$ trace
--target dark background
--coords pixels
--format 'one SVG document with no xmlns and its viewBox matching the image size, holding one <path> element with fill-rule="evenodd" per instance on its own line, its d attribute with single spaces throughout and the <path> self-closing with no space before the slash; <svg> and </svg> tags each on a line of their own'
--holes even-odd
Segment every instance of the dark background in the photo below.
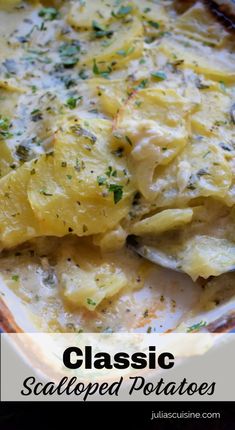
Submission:
<svg viewBox="0 0 235 430">
<path fill-rule="evenodd" d="M 0 430 L 31 430 L 35 429 L 46 430 L 55 430 L 59 428 L 67 430 L 82 429 L 89 430 L 93 428 L 98 429 L 142 430 L 155 429 L 163 430 L 167 429 L 182 430 L 206 429 L 221 430 L 235 430 L 235 402 L 228 403 L 206 402 L 139 402 L 71 402 L 38 402 L 10 403 L 2 402 L 0 405 Z M 149 421 L 152 415 L 152 411 L 158 411 L 158 410 L 167 412 L 220 412 L 222 418 L 218 419 L 165 419 Z"/>
</svg>

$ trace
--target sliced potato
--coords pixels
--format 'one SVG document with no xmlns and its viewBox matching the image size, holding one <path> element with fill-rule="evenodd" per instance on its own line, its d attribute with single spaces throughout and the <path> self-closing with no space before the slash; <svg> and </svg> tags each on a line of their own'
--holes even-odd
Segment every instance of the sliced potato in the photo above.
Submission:
<svg viewBox="0 0 235 430">
<path fill-rule="evenodd" d="M 235 269 L 235 242 L 222 238 L 215 237 L 208 235 L 204 235 L 200 234 L 185 238 L 182 231 L 174 235 L 176 236 L 165 235 L 158 238 L 156 243 L 152 240 L 150 244 L 144 244 L 144 255 L 159 264 L 167 267 L 187 273 L 194 281 L 199 277 L 207 278 L 211 276 L 217 276 L 228 271 Z"/>
<path fill-rule="evenodd" d="M 230 125 L 230 118 L 231 100 L 228 94 L 218 91 L 210 90 L 210 88 L 201 91 L 201 102 L 200 106 L 196 112 L 192 114 L 192 127 L 194 132 L 200 134 L 211 136 L 218 134 L 218 128 L 224 125 Z"/>
<path fill-rule="evenodd" d="M 67 16 L 68 23 L 76 29 L 87 29 L 92 28 L 92 24 L 94 21 L 98 22 L 102 26 L 107 25 L 115 19 L 115 14 L 121 18 L 133 13 L 136 10 L 132 2 L 124 2 L 122 1 L 118 3 L 112 0 L 108 2 L 104 0 L 95 0 L 97 1 L 74 2 Z M 125 9 L 122 11 L 123 2 Z M 123 11 L 123 14 L 119 14 Z"/>
<path fill-rule="evenodd" d="M 117 268 L 111 267 L 108 265 L 103 264 L 96 270 L 87 272 L 75 266 L 71 267 L 67 267 L 62 275 L 60 280 L 64 296 L 67 301 L 77 307 L 82 306 L 93 312 L 103 299 L 111 297 L 119 292 L 127 284 L 127 280 L 123 272 Z"/>
<path fill-rule="evenodd" d="M 103 299 L 111 297 L 116 294 L 127 285 L 128 281 L 126 276 L 122 269 L 117 262 L 113 263 L 109 261 L 104 262 L 97 247 L 92 246 L 89 242 L 83 240 L 77 243 L 76 247 L 62 248 L 61 255 L 57 264 L 56 271 L 60 284 L 62 294 L 67 303 L 75 307 L 84 307 L 93 312 Z"/>
<path fill-rule="evenodd" d="M 137 91 L 128 101 L 123 107 L 118 114 L 114 132 L 122 137 L 131 152 L 132 170 L 136 177 L 138 187 L 147 199 L 151 199 L 156 195 L 151 187 L 154 173 L 156 166 L 168 164 L 182 149 L 188 143 L 189 127 L 187 117 L 186 107 L 184 99 L 171 89 L 150 88 Z"/>
<path fill-rule="evenodd" d="M 172 89 L 166 89 L 152 88 L 138 91 L 132 96 L 119 112 L 116 123 L 115 131 L 124 137 L 129 145 L 133 144 L 132 157 L 138 160 L 155 156 L 155 162 L 159 164 L 168 164 L 184 146 L 187 143 L 188 135 L 187 114 L 185 104 L 185 100 Z"/>
<path fill-rule="evenodd" d="M 111 117 L 115 117 L 117 113 L 126 101 L 128 97 L 127 88 L 124 81 L 120 79 L 109 80 L 101 78 L 94 78 L 87 81 L 88 85 L 92 90 L 92 92 L 96 95 L 97 99 L 97 103 L 101 111 L 106 115 Z"/>
<path fill-rule="evenodd" d="M 141 20 L 142 19 L 143 19 L 147 22 L 152 22 L 158 24 L 159 26 L 160 32 L 169 22 L 169 16 L 165 8 L 162 4 L 158 4 L 147 0 L 134 0 L 133 3 L 136 4 L 137 8 L 137 13 Z"/>
<path fill-rule="evenodd" d="M 40 230 L 39 225 L 27 197 L 27 187 L 36 162 L 32 161 L 33 162 L 26 163 L 15 171 L 13 171 L 0 180 L 0 197 L 1 201 L 0 212 L 0 242 L 3 247 L 10 247 L 15 246 L 40 234 Z"/>
<path fill-rule="evenodd" d="M 187 209 L 168 209 L 140 221 L 131 226 L 130 232 L 135 235 L 157 235 L 169 230 L 179 227 L 192 221 L 193 211 L 190 207 Z"/>
<path fill-rule="evenodd" d="M 199 74 L 203 74 L 208 78 L 219 82 L 222 81 L 229 84 L 235 82 L 235 62 L 233 56 L 226 51 L 222 55 L 218 56 L 216 52 L 210 47 L 202 45 L 197 42 L 180 36 L 173 39 L 166 39 L 159 45 L 158 52 L 161 52 L 167 56 L 171 62 L 181 61 L 181 65 L 177 66 L 180 68 L 190 68 Z"/>
<path fill-rule="evenodd" d="M 1 115 L 12 117 L 12 113 L 13 113 L 17 106 L 18 101 L 21 94 L 24 93 L 24 89 L 18 86 L 16 86 L 9 80 L 0 80 L 0 97 L 1 111 Z"/>
<path fill-rule="evenodd" d="M 7 142 L 1 141 L 0 142 L 0 178 L 4 177 L 4 176 L 12 170 L 10 166 L 12 166 L 14 162 L 14 158 L 10 149 L 6 143 Z"/>
<path fill-rule="evenodd" d="M 191 200 L 200 197 L 216 196 L 224 200 L 231 184 L 232 176 L 231 168 L 224 156 L 222 149 L 205 138 L 194 141 L 184 149 L 182 153 L 168 166 L 164 168 L 158 168 L 155 173 L 155 179 L 153 184 L 156 194 L 155 204 L 160 207 L 165 206 L 181 207 L 186 204 Z"/>
<path fill-rule="evenodd" d="M 143 34 L 143 27 L 141 22 L 135 16 L 133 19 L 124 23 L 117 21 L 110 26 L 110 30 L 114 33 L 107 43 L 102 42 L 99 38 L 93 41 L 92 46 L 89 42 L 89 47 L 84 54 L 83 59 L 83 64 L 92 65 L 94 73 L 101 74 L 113 69 L 115 70 L 128 65 L 130 60 L 141 57 L 143 50 L 143 40 L 141 37 Z"/>
<path fill-rule="evenodd" d="M 222 46 L 225 42 L 228 37 L 228 34 L 224 28 L 214 17 L 209 11 L 207 7 L 201 2 L 197 2 L 177 19 L 175 29 L 181 33 L 182 33 L 189 37 L 203 42 L 204 43 L 210 44 L 218 46 Z"/>
<path fill-rule="evenodd" d="M 29 199 L 37 217 L 45 230 L 56 235 L 61 236 L 72 232 L 80 236 L 101 233 L 115 226 L 128 212 L 131 198 L 133 191 L 132 186 L 129 182 L 125 160 L 119 158 L 112 155 L 107 141 L 111 135 L 111 125 L 109 121 L 99 119 L 87 121 L 78 121 L 66 123 L 62 131 L 58 132 L 55 141 L 55 151 L 53 157 L 44 157 L 38 162 L 35 175 L 31 178 L 28 193 Z"/>
<path fill-rule="evenodd" d="M 206 236 L 196 236 L 195 238 L 189 239 L 185 245 L 184 251 L 180 253 L 182 261 L 182 269 L 191 276 L 194 281 L 200 276 L 207 279 L 210 276 L 218 276 L 223 273 L 235 269 L 235 243 L 229 241 L 229 240 Z"/>
</svg>

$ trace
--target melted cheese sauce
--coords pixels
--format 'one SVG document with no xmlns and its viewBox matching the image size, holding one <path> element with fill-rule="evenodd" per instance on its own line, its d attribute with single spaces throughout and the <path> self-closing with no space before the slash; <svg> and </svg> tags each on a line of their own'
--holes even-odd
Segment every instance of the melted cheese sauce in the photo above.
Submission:
<svg viewBox="0 0 235 430">
<path fill-rule="evenodd" d="M 30 202 L 37 216 L 45 202 L 39 201 L 40 194 L 46 200 L 52 196 L 46 170 L 37 171 L 37 159 L 54 151 L 58 142 L 55 137 L 60 131 L 62 144 L 68 135 L 64 122 L 73 126 L 80 119 L 85 140 L 93 139 L 89 126 L 95 119 L 112 128 L 111 148 L 107 145 L 102 156 L 105 160 L 113 154 L 118 163 L 97 175 L 98 187 L 104 199 L 113 192 L 114 204 L 113 215 L 123 203 L 123 210 L 117 222 L 98 231 L 99 219 L 92 224 L 83 224 L 83 238 L 77 237 L 69 223 L 66 231 L 54 229 L 55 220 L 46 225 L 46 232 L 40 234 L 31 226 L 26 224 L 24 233 L 5 239 L 12 228 L 7 226 L 0 233 L 1 248 L 0 269 L 4 285 L 0 288 L 3 300 L 11 290 L 27 309 L 36 329 L 43 331 L 94 331 L 103 332 L 126 331 L 165 331 L 178 326 L 199 301 L 201 309 L 215 306 L 219 288 L 214 288 L 215 294 L 204 293 L 199 276 L 206 278 L 223 273 L 220 265 L 235 266 L 234 235 L 233 231 L 235 125 L 235 59 L 233 38 L 198 1 L 192 7 L 179 12 L 174 1 L 96 2 L 87 1 L 47 2 L 46 6 L 38 2 L 12 1 L 0 3 L 0 143 L 2 150 L 0 157 L 0 189 L 4 190 L 2 212 L 17 219 L 18 213 L 7 212 L 4 200 L 9 190 L 8 178 L 24 166 L 30 166 L 31 180 Z M 141 221 L 164 210 L 177 208 L 183 211 L 189 207 L 193 209 L 193 217 L 182 218 L 179 225 L 170 217 L 165 222 L 164 232 L 153 224 L 151 236 L 161 249 L 180 259 L 181 266 L 191 277 L 162 268 L 144 260 L 125 247 L 126 238 L 131 231 L 141 232 Z M 88 158 L 86 154 L 83 159 L 75 160 L 77 171 L 83 169 L 78 163 L 86 163 Z M 49 187 L 39 186 L 37 197 L 34 184 L 38 178 Z M 222 275 L 229 287 L 235 275 Z M 215 246 L 211 239 L 219 241 L 217 255 L 211 253 Z M 203 237 L 203 253 L 201 256 L 199 237 Z M 94 167 L 104 161 L 98 159 L 93 161 Z M 22 178 L 18 188 L 27 187 Z M 67 162 L 62 159 L 60 167 L 67 167 Z M 72 181 L 72 175 L 68 172 L 66 181 Z M 191 252 L 199 246 L 198 255 Z M 53 206 L 45 209 L 48 216 Z M 94 208 L 98 204 L 93 194 Z M 216 260 L 216 267 L 210 262 Z"/>
</svg>

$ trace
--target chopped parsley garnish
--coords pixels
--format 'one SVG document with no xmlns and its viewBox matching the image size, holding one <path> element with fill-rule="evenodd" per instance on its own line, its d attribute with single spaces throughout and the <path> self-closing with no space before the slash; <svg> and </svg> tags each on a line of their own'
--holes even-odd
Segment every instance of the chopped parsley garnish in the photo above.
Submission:
<svg viewBox="0 0 235 430">
<path fill-rule="evenodd" d="M 2 117 L 0 114 L 0 140 L 6 139 L 11 137 L 14 136 L 10 132 L 11 123 L 9 118 L 5 117 Z"/>
<path fill-rule="evenodd" d="M 112 11 L 112 15 L 117 18 L 122 18 L 126 16 L 127 15 L 132 12 L 132 6 L 121 6 L 118 10 L 117 12 Z"/>
<path fill-rule="evenodd" d="M 76 108 L 77 107 L 77 103 L 81 101 L 82 99 L 82 97 L 80 96 L 76 96 L 78 97 L 69 97 L 66 102 L 66 106 L 70 108 L 71 110 Z"/>
<path fill-rule="evenodd" d="M 58 10 L 56 8 L 50 7 L 45 7 L 41 9 L 40 10 L 38 14 L 40 18 L 41 17 L 45 19 L 47 21 L 52 21 L 58 18 L 59 18 L 60 15 Z"/>
<path fill-rule="evenodd" d="M 97 138 L 93 133 L 86 129 L 85 129 L 78 124 L 75 125 L 70 127 L 71 132 L 79 136 L 83 136 L 83 137 L 88 139 L 94 144 L 96 142 Z"/>
<path fill-rule="evenodd" d="M 152 27 L 156 29 L 157 29 L 161 26 L 160 25 L 158 22 L 150 20 L 149 22 L 148 20 L 148 24 Z"/>
<path fill-rule="evenodd" d="M 32 84 L 31 89 L 33 94 L 35 94 L 37 91 L 37 86 L 33 85 Z"/>
<path fill-rule="evenodd" d="M 104 185 L 106 183 L 107 179 L 105 176 L 97 176 L 97 182 L 99 186 Z"/>
<path fill-rule="evenodd" d="M 96 76 L 97 75 L 104 77 L 104 78 L 108 78 L 110 73 L 112 72 L 112 70 L 111 66 L 108 66 L 107 69 L 103 70 L 100 69 L 97 64 L 95 58 L 93 61 L 93 72 Z"/>
<path fill-rule="evenodd" d="M 130 47 L 126 50 L 123 50 L 123 49 L 116 51 L 117 54 L 121 56 L 125 57 L 129 55 L 133 52 L 135 48 L 134 47 Z"/>
<path fill-rule="evenodd" d="M 96 306 L 96 302 L 90 298 L 87 298 L 87 301 L 88 305 L 92 306 Z"/>
<path fill-rule="evenodd" d="M 146 87 L 148 84 L 148 79 L 143 79 L 138 85 L 134 87 L 134 90 L 142 89 L 146 88 Z"/>
<path fill-rule="evenodd" d="M 204 321 L 200 321 L 200 322 L 191 326 L 187 328 L 187 331 L 188 333 L 193 331 L 197 331 L 201 328 L 206 326 L 208 324 Z"/>
<path fill-rule="evenodd" d="M 94 36 L 97 38 L 107 37 L 111 37 L 113 35 L 113 31 L 111 30 L 109 30 L 100 24 L 96 21 L 92 21 L 92 27 L 94 31 Z"/>
<path fill-rule="evenodd" d="M 109 166 L 107 171 L 104 173 L 109 177 L 115 177 L 117 176 L 117 172 L 115 168 L 115 170 L 111 167 L 113 166 Z"/>
<path fill-rule="evenodd" d="M 19 275 L 13 275 L 12 278 L 13 281 L 18 282 L 19 279 Z"/>
<path fill-rule="evenodd" d="M 80 51 L 80 42 L 76 40 L 75 40 L 71 42 L 73 43 L 65 43 L 60 46 L 59 51 L 61 61 L 64 67 L 73 67 L 78 63 L 79 59 L 78 55 Z"/>
<path fill-rule="evenodd" d="M 31 113 L 31 119 L 34 123 L 35 122 L 42 120 L 43 118 L 42 112 L 38 109 L 34 109 Z"/>
<path fill-rule="evenodd" d="M 166 72 L 160 71 L 155 71 L 157 72 L 152 72 L 151 75 L 152 77 L 157 79 L 160 80 L 165 80 L 167 77 L 165 73 Z"/>
<path fill-rule="evenodd" d="M 114 199 L 114 203 L 116 204 L 122 199 L 123 195 L 123 186 L 115 184 L 110 184 L 108 188 L 109 193 L 110 192 L 113 192 Z"/>
</svg>

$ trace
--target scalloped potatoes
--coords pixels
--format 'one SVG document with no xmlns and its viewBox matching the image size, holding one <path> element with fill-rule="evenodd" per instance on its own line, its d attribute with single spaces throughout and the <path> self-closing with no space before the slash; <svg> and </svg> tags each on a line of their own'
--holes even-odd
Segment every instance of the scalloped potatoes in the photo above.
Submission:
<svg viewBox="0 0 235 430">
<path fill-rule="evenodd" d="M 209 12 L 203 2 L 197 1 L 181 15 L 174 9 L 174 2 L 130 1 L 88 1 L 82 2 L 64 1 L 59 8 L 43 6 L 36 2 L 24 2 L 20 11 L 16 2 L 10 1 L 7 8 L 0 6 L 0 21 L 9 20 L 16 31 L 4 31 L 0 34 L 2 46 L 0 70 L 0 247 L 8 250 L 33 239 L 33 243 L 50 238 L 52 244 L 59 236 L 66 245 L 69 235 L 76 236 L 85 249 L 84 257 L 78 245 L 77 255 L 70 262 L 55 250 L 55 260 L 60 262 L 56 275 L 61 299 L 67 306 L 94 312 L 106 301 L 136 287 L 138 281 L 127 275 L 133 259 L 139 265 L 138 256 L 126 254 L 125 241 L 129 234 L 151 237 L 172 255 L 180 260 L 183 270 L 195 280 L 199 277 L 216 276 L 232 268 L 235 262 L 235 244 L 232 236 L 235 174 L 234 154 L 235 146 L 235 55 L 233 38 Z M 205 218 L 212 219 L 217 228 L 211 229 Z M 216 205 L 226 208 L 226 216 L 222 216 Z M 122 252 L 125 257 L 125 265 L 117 263 Z M 90 266 L 83 263 L 91 255 Z M 93 256 L 97 252 L 98 260 Z"/>
</svg>

